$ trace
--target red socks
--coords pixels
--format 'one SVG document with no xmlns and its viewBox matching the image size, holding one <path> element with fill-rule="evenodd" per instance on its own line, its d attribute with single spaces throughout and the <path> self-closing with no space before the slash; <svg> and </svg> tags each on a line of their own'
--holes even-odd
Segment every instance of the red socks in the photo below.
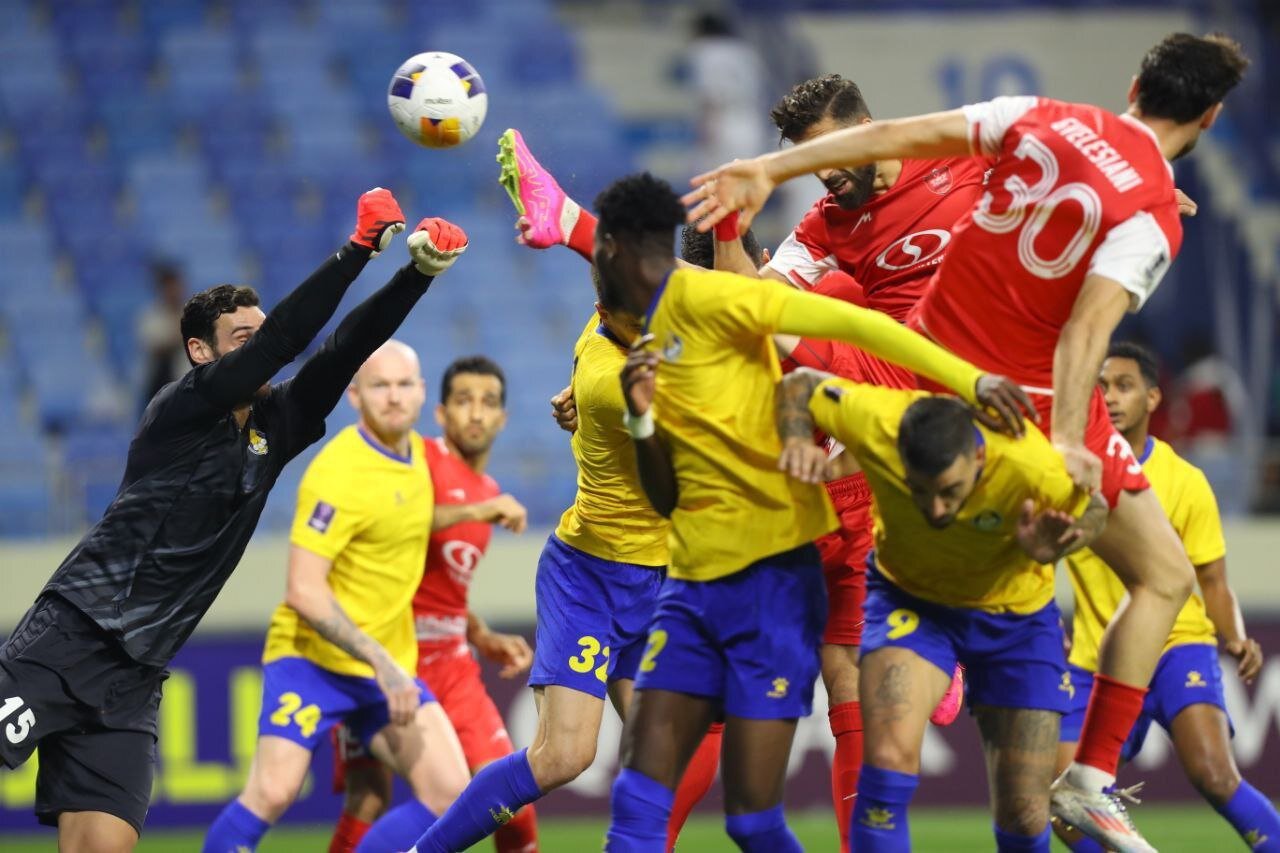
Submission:
<svg viewBox="0 0 1280 853">
<path fill-rule="evenodd" d="M 340 816 L 328 849 L 330 853 L 352 853 L 372 825 L 361 820 L 343 810 Z"/>
<path fill-rule="evenodd" d="M 667 851 L 673 850 L 678 836 L 694 806 L 702 799 L 713 784 L 718 769 L 724 723 L 713 723 L 688 765 L 675 792 L 668 827 Z"/>
<path fill-rule="evenodd" d="M 1075 757 L 1076 762 L 1096 768 L 1112 776 L 1116 774 L 1122 748 L 1142 710 L 1147 689 L 1124 684 L 1099 673 L 1094 675 L 1094 682 Z"/>
<path fill-rule="evenodd" d="M 567 245 L 590 263 L 594 263 L 594 242 L 597 220 L 595 216 L 584 208 L 580 208 L 578 217 L 568 238 Z"/>
<path fill-rule="evenodd" d="M 849 853 L 851 822 L 863 754 L 863 728 L 860 702 L 847 702 L 829 708 L 829 724 L 836 743 L 831 776 L 832 797 L 839 831 L 842 853 Z"/>
<path fill-rule="evenodd" d="M 538 850 L 537 839 L 536 813 L 533 805 L 529 804 L 518 810 L 514 818 L 496 830 L 493 836 L 497 853 L 534 853 Z"/>
</svg>

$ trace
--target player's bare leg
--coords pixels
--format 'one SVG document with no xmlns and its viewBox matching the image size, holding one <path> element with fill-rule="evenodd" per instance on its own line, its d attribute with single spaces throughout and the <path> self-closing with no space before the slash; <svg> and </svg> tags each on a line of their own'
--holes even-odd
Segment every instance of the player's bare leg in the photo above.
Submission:
<svg viewBox="0 0 1280 853">
<path fill-rule="evenodd" d="M 1048 849 L 1049 789 L 1054 777 L 1060 720 L 1059 713 L 1043 710 L 978 706 L 974 710 L 982 737 L 995 824 L 998 832 L 1027 839 L 1039 838 Z"/>
<path fill-rule="evenodd" d="M 634 691 L 625 722 L 622 740 L 622 771 L 613 786 L 610 830 L 606 840 L 606 849 L 621 842 L 614 835 L 625 834 L 625 844 L 643 843 L 646 849 L 660 850 L 666 848 L 672 799 L 685 769 L 696 752 L 716 714 L 716 706 L 708 699 L 665 690 Z"/>
<path fill-rule="evenodd" d="M 1153 492 L 1149 489 L 1138 492 L 1123 491 L 1111 512 L 1105 528 L 1090 547 L 1116 572 L 1125 585 L 1130 597 L 1119 608 L 1109 624 L 1099 650 L 1099 672 L 1126 684 L 1145 685 L 1149 683 L 1177 614 L 1195 587 L 1195 573 L 1178 538 Z"/>
<path fill-rule="evenodd" d="M 528 762 L 540 790 L 545 793 L 573 781 L 594 762 L 605 702 L 586 693 L 559 685 L 534 687 L 535 702 L 538 712 L 538 725 L 527 753 Z"/>
<path fill-rule="evenodd" d="M 387 725 L 370 740 L 370 752 L 409 783 L 416 798 L 437 815 L 449 807 L 465 787 L 470 777 L 460 744 L 446 715 L 438 703 L 428 702 L 419 707 L 412 724 L 404 726 Z"/>
<path fill-rule="evenodd" d="M 127 853 L 135 848 L 139 838 L 137 831 L 126 821 L 114 815 L 103 812 L 85 811 L 81 812 L 62 812 L 58 817 L 58 848 L 61 853 Z"/>
<path fill-rule="evenodd" d="M 1123 803 L 1112 791 L 1122 746 L 1131 726 L 1115 724 L 1117 720 L 1132 722 L 1141 710 L 1142 701 L 1176 616 L 1195 586 L 1194 569 L 1152 490 L 1122 491 L 1104 529 L 1091 547 L 1115 572 L 1129 591 L 1105 631 L 1099 650 L 1098 671 L 1074 761 L 1053 785 L 1051 805 L 1054 816 L 1104 845 L 1123 851 L 1153 850 L 1139 835 Z"/>
<path fill-rule="evenodd" d="M 864 756 L 851 832 L 852 846 L 856 849 L 872 849 L 881 844 L 896 845 L 895 849 L 909 847 L 908 806 L 918 780 L 924 732 L 930 716 L 950 684 L 952 677 L 910 649 L 886 646 L 862 656 L 859 689 L 864 729 Z"/>
<path fill-rule="evenodd" d="M 1180 762 L 1188 779 L 1206 801 L 1216 809 L 1224 807 L 1236 792 L 1242 780 L 1230 746 L 1230 733 L 1226 714 L 1214 704 L 1194 704 L 1186 707 L 1175 716 L 1170 727 L 1170 733 Z"/>
<path fill-rule="evenodd" d="M 270 735 L 259 736 L 255 753 L 244 789 L 238 798 L 240 803 L 257 817 L 269 824 L 274 824 L 296 800 L 310 766 L 312 755 L 309 749 L 291 740 Z"/>
</svg>

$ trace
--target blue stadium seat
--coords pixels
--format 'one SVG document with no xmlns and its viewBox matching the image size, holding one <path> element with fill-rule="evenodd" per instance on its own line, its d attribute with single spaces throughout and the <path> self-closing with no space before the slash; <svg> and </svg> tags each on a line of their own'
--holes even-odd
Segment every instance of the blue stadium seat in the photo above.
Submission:
<svg viewBox="0 0 1280 853">
<path fill-rule="evenodd" d="M 0 537 L 42 536 L 53 532 L 50 518 L 54 508 L 53 495 L 47 476 L 27 476 L 23 477 L 0 478 Z"/>
<path fill-rule="evenodd" d="M 66 45 L 78 67 L 82 84 L 93 97 L 128 94 L 139 99 L 144 98 L 153 59 L 147 43 L 140 34 L 94 24 L 77 24 L 77 30 L 67 38 Z"/>
<path fill-rule="evenodd" d="M 189 30 L 200 26 L 205 22 L 209 5 L 203 0 L 164 0 L 164 2 L 152 2 L 140 4 L 141 20 L 145 31 L 154 38 L 173 31 Z"/>
<path fill-rule="evenodd" d="M 543 20 L 521 30 L 521 37 L 508 47 L 504 72 L 507 79 L 517 86 L 531 88 L 571 83 L 580 78 L 580 65 L 576 42 L 569 31 L 554 21 Z"/>
<path fill-rule="evenodd" d="M 112 152 L 119 158 L 130 159 L 142 154 L 166 154 L 173 150 L 177 137 L 177 128 L 170 113 L 157 101 L 144 97 L 135 92 L 103 95 L 98 102 L 98 115 L 107 132 Z"/>
<path fill-rule="evenodd" d="M 81 504 L 79 508 L 85 522 L 92 523 L 98 520 L 117 492 L 124 470 L 124 465 L 132 435 L 130 429 L 100 424 L 73 426 L 63 438 L 62 460 L 72 494 L 79 497 Z"/>
</svg>

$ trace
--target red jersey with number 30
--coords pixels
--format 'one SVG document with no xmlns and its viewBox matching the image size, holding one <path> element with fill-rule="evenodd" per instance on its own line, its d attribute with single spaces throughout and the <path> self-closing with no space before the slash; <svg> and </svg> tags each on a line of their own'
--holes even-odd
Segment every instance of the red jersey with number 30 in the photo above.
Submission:
<svg viewBox="0 0 1280 853">
<path fill-rule="evenodd" d="M 831 270 L 839 270 L 853 277 L 864 290 L 867 307 L 887 313 L 901 323 L 919 299 L 952 240 L 951 228 L 971 209 L 981 194 L 987 163 L 974 157 L 931 160 L 904 160 L 898 180 L 887 191 L 871 197 L 856 209 L 845 210 L 829 195 L 818 201 L 774 254 L 768 266 L 808 290 Z"/>
<path fill-rule="evenodd" d="M 434 532 L 430 535 L 425 569 L 421 583 L 413 601 L 416 634 L 419 642 L 465 641 L 468 594 L 473 574 L 491 539 L 492 526 L 485 522 L 463 522 Z M 460 458 L 450 452 L 442 437 L 424 439 L 425 455 L 434 486 L 436 505 L 477 503 L 497 496 L 500 492 L 497 482 L 491 476 L 476 473 Z"/>
<path fill-rule="evenodd" d="M 1182 236 L 1171 168 L 1162 155 L 1153 132 L 1132 117 L 1120 116 L 1096 107 L 1032 97 L 1010 97 L 964 107 L 974 154 L 997 158 L 980 202 L 954 229 L 951 245 L 915 315 L 923 329 L 941 345 L 985 370 L 1002 373 L 1032 388 L 1052 390 L 1054 349 L 1087 275 L 1094 274 L 1116 281 L 1131 294 L 1131 310 L 1136 312 L 1155 289 L 1180 247 Z"/>
</svg>

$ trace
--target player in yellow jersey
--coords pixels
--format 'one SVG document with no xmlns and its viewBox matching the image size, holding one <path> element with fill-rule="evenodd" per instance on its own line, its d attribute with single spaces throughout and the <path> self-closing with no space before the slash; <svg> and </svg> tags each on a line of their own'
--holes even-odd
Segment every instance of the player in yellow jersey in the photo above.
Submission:
<svg viewBox="0 0 1280 853">
<path fill-rule="evenodd" d="M 1113 343 L 1101 369 L 1100 384 L 1112 423 L 1135 450 L 1153 490 L 1196 569 L 1200 593 L 1192 595 L 1178 615 L 1152 679 L 1142 712 L 1121 754 L 1126 761 L 1138 752 L 1153 721 L 1169 732 L 1186 776 L 1201 794 L 1235 829 L 1253 850 L 1280 851 L 1280 820 L 1270 801 L 1242 779 L 1229 746 L 1232 729 L 1225 707 L 1218 646 L 1237 661 L 1237 674 L 1246 682 L 1254 680 L 1263 665 L 1260 644 L 1248 637 L 1235 595 L 1227 584 L 1224 539 L 1215 497 L 1204 474 L 1148 432 L 1151 415 L 1160 406 L 1159 367 L 1152 353 L 1132 343 Z M 1070 762 L 1084 719 L 1102 635 L 1125 594 L 1125 587 L 1107 565 L 1089 550 L 1069 556 L 1067 563 L 1075 600 L 1072 646 L 1069 657 L 1073 704 L 1062 725 L 1059 763 L 1063 768 Z M 1101 851 L 1093 841 L 1055 824 L 1059 836 L 1075 851 Z"/>
<path fill-rule="evenodd" d="M 786 825 L 780 805 L 783 776 L 797 720 L 810 712 L 827 601 L 814 539 L 836 527 L 836 518 L 821 486 L 794 481 L 777 470 L 779 444 L 774 419 L 774 391 L 781 372 L 771 336 L 775 333 L 843 339 L 930 376 L 969 398 L 996 402 L 1018 426 L 1015 388 L 1002 378 L 984 375 L 883 315 L 771 282 L 704 270 L 677 268 L 671 241 L 685 214 L 671 186 L 646 174 L 619 179 L 598 198 L 595 255 L 605 309 L 645 317 L 646 336 L 633 345 L 622 379 L 641 484 L 657 513 L 671 518 L 670 563 L 658 600 L 625 729 L 622 772 L 614 784 L 608 850 L 662 850 L 674 789 L 712 718 L 725 714 L 723 769 L 728 831 L 742 849 L 798 850 L 798 843 Z"/>
<path fill-rule="evenodd" d="M 225 822 L 243 822 L 235 850 L 250 849 L 294 801 L 306 777 L 313 750 L 335 724 L 343 721 L 371 752 L 409 782 L 415 797 L 378 819 L 358 849 L 362 851 L 405 850 L 458 795 L 469 777 L 460 744 L 445 714 L 421 681 L 414 677 L 417 649 L 411 607 L 423 570 L 435 499 L 419 436 L 413 429 L 426 396 L 417 357 L 407 345 L 391 340 L 374 353 L 356 373 L 347 395 L 360 421 L 337 434 L 311 463 L 302 480 L 291 538 L 286 598 L 273 615 L 264 652 L 263 702 L 256 753 L 245 788 L 223 814 L 205 844 L 206 853 L 224 853 Z"/>
<path fill-rule="evenodd" d="M 916 785 L 925 726 L 958 661 L 965 666 L 969 701 L 980 727 L 990 772 L 997 846 L 1000 851 L 1049 851 L 1049 802 L 1059 717 L 1069 707 L 1063 687 L 1066 670 L 1059 613 L 1053 601 L 1053 564 L 1063 553 L 1091 542 L 1106 521 L 1106 502 L 1075 487 L 1054 447 L 1035 426 L 1017 439 L 975 423 L 973 410 L 955 398 L 857 383 L 806 370 L 785 379 L 778 414 L 785 447 L 782 467 L 807 480 L 818 480 L 826 456 L 812 444 L 813 425 L 844 445 L 862 465 L 873 495 L 875 549 L 869 559 L 859 693 L 863 711 L 865 750 L 850 836 L 856 850 L 910 850 L 907 810 Z"/>
<path fill-rule="evenodd" d="M 577 778 L 594 761 L 606 695 L 624 720 L 668 555 L 669 523 L 655 512 L 642 492 L 623 422 L 625 407 L 618 375 L 626 361 L 628 344 L 639 335 L 640 320 L 634 315 L 606 310 L 599 304 L 574 345 L 571 383 L 556 399 L 576 405 L 570 442 L 578 471 L 576 495 L 540 554 L 535 585 L 537 620 L 534 660 L 529 682 L 534 689 L 539 719 L 531 746 L 481 768 L 456 802 L 416 844 L 416 851 L 461 851 L 492 833 L 521 808 Z M 709 778 L 688 797 L 695 802 L 710 783 Z M 670 821 L 673 839 L 684 818 Z"/>
</svg>

